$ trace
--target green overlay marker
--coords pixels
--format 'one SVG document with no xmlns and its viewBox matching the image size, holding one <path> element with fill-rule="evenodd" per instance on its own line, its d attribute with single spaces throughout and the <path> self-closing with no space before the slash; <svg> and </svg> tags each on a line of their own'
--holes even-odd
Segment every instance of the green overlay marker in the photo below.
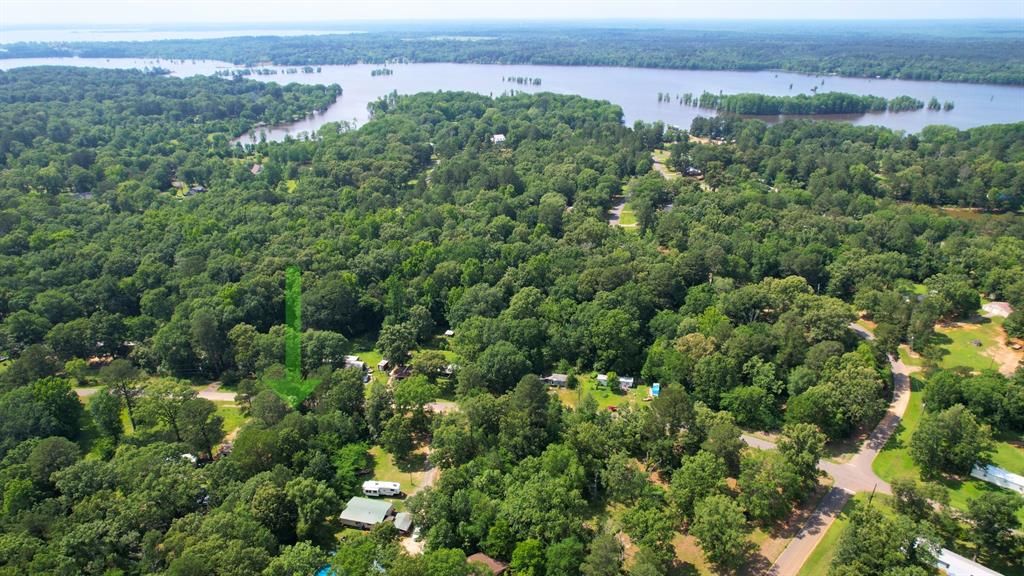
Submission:
<svg viewBox="0 0 1024 576">
<path fill-rule="evenodd" d="M 293 407 L 298 407 L 315 389 L 320 382 L 319 380 L 303 380 L 302 375 L 302 340 L 301 301 L 301 271 L 295 267 L 290 267 L 286 270 L 285 287 L 285 367 L 284 380 L 271 379 L 266 382 L 282 399 Z"/>
</svg>

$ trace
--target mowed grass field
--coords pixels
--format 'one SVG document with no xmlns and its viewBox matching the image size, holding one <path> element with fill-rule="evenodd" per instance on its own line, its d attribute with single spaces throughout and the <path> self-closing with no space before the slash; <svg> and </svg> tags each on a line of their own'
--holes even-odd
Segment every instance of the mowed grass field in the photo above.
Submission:
<svg viewBox="0 0 1024 576">
<path fill-rule="evenodd" d="M 912 478 L 920 480 L 922 473 L 911 457 L 909 448 L 912 436 L 919 426 L 924 413 L 923 398 L 923 383 L 917 378 L 913 378 L 910 403 L 899 428 L 873 462 L 873 470 L 883 480 L 890 482 L 898 478 Z M 948 490 L 952 507 L 966 511 L 970 501 L 986 491 L 997 491 L 1001 489 L 989 483 L 973 478 L 967 478 L 962 481 L 949 478 L 938 482 Z M 994 464 L 1019 474 L 1024 467 L 1024 450 L 1005 440 L 1013 440 L 1007 436 L 996 442 L 997 450 L 992 458 Z M 1024 509 L 1017 511 L 1017 517 L 1024 523 Z"/>
<path fill-rule="evenodd" d="M 961 322 L 951 326 L 937 326 L 936 331 L 939 335 L 939 348 L 943 354 L 938 364 L 940 368 L 950 368 L 963 366 L 976 370 L 999 370 L 1002 364 L 993 356 L 998 352 L 1012 362 L 1013 358 L 1020 359 L 1022 355 L 1005 348 L 1005 334 L 1003 327 L 1004 318 L 1000 317 L 974 319 L 976 320 L 968 322 Z"/>
</svg>

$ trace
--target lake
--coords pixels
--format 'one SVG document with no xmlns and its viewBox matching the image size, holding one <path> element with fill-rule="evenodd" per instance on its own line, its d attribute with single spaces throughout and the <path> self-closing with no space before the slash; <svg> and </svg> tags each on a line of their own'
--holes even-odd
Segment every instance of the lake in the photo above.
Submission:
<svg viewBox="0 0 1024 576">
<path fill-rule="evenodd" d="M 756 92 L 773 95 L 809 94 L 815 86 L 820 93 L 832 91 L 891 98 L 905 94 L 926 102 L 931 98 L 956 103 L 952 111 L 884 112 L 834 117 L 858 125 L 879 125 L 915 133 L 930 124 L 944 124 L 963 129 L 990 124 L 1024 121 L 1024 87 L 958 83 L 814 76 L 775 71 L 709 71 L 630 68 L 521 65 L 435 64 L 392 64 L 393 75 L 371 76 L 371 71 L 383 66 L 375 64 L 321 66 L 319 72 L 285 74 L 286 67 L 267 66 L 280 74 L 250 78 L 282 83 L 339 84 L 343 90 L 342 98 L 324 112 L 284 126 L 258 128 L 240 139 L 247 143 L 264 137 L 274 141 L 311 134 L 328 121 L 345 121 L 357 126 L 368 121 L 367 104 L 392 91 L 405 95 L 424 91 L 457 90 L 496 96 L 509 91 L 536 92 L 549 91 L 607 100 L 622 107 L 627 125 L 637 120 L 660 121 L 687 129 L 694 117 L 715 115 L 713 111 L 671 102 L 658 102 L 658 93 L 681 94 Z M 158 66 L 171 70 L 174 76 L 205 74 L 236 67 L 225 62 L 134 59 L 39 58 L 0 60 L 0 70 L 32 65 L 65 65 L 113 68 L 141 68 Z M 505 77 L 541 78 L 540 86 L 504 82 Z"/>
</svg>

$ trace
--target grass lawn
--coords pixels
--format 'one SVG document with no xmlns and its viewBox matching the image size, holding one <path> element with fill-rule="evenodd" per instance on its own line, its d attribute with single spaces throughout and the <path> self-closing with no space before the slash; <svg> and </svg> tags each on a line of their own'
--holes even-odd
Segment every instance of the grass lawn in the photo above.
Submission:
<svg viewBox="0 0 1024 576">
<path fill-rule="evenodd" d="M 901 345 L 898 349 L 899 358 L 905 365 L 925 369 L 925 360 L 919 355 L 912 355 L 909 346 L 905 345 Z"/>
<path fill-rule="evenodd" d="M 633 226 L 637 224 L 637 220 L 634 212 L 629 203 L 627 202 L 623 208 L 619 222 L 620 226 Z"/>
<path fill-rule="evenodd" d="M 920 423 L 924 410 L 920 379 L 913 378 L 911 398 L 907 411 L 898 428 L 873 463 L 873 470 L 879 477 L 888 482 L 898 478 L 911 478 L 920 479 L 920 469 L 912 460 L 909 453 L 910 440 Z M 997 491 L 1002 490 L 989 483 L 971 478 L 961 481 L 949 478 L 938 482 L 948 489 L 951 506 L 961 510 L 967 510 L 968 502 L 986 491 Z M 996 442 L 997 450 L 993 457 L 993 463 L 999 466 L 1020 469 L 1024 464 L 1024 451 L 1006 442 Z M 1017 511 L 1017 517 L 1024 523 L 1024 509 Z"/>
<path fill-rule="evenodd" d="M 640 385 L 632 389 L 626 394 L 618 390 L 612 390 L 607 387 L 598 387 L 595 379 L 587 375 L 581 375 L 579 379 L 578 389 L 572 390 L 561 388 L 555 391 L 562 403 L 570 407 L 575 407 L 584 394 L 591 393 L 597 402 L 599 409 L 604 410 L 611 406 L 621 406 L 628 402 L 640 403 L 649 396 L 649 386 Z"/>
<path fill-rule="evenodd" d="M 984 352 L 990 349 L 997 349 L 1003 347 L 1003 332 L 1002 327 L 1004 319 L 1000 317 L 984 318 L 977 321 L 959 323 L 953 327 L 936 326 L 938 346 L 943 352 L 938 367 L 945 368 L 965 366 L 975 370 L 986 370 L 999 369 L 999 363 Z M 975 345 L 973 341 L 980 341 L 980 346 Z"/>
<path fill-rule="evenodd" d="M 424 475 L 424 455 L 418 453 L 413 455 L 409 463 L 396 463 L 393 456 L 380 446 L 375 446 L 370 449 L 370 454 L 373 460 L 373 480 L 396 482 L 401 484 L 402 491 L 407 494 L 421 485 Z M 400 502 L 395 499 L 389 499 L 389 501 Z"/>
<path fill-rule="evenodd" d="M 229 433 L 238 428 L 246 421 L 246 417 L 241 412 L 240 408 L 232 402 L 216 401 L 213 403 L 217 406 L 216 413 L 224 419 L 223 426 L 225 432 Z"/>
</svg>

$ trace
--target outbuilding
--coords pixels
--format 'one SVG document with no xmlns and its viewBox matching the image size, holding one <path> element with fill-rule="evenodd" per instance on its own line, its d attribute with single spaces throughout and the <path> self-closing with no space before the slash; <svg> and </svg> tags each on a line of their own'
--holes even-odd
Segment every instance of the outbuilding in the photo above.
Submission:
<svg viewBox="0 0 1024 576">
<path fill-rule="evenodd" d="M 401 512 L 395 515 L 394 524 L 399 532 L 406 535 L 410 533 L 412 529 L 413 518 L 411 514 L 406 512 Z"/>
<path fill-rule="evenodd" d="M 495 575 L 499 575 L 505 572 L 508 568 L 507 564 L 494 559 L 487 555 L 479 552 L 469 556 L 466 560 L 470 563 L 476 563 L 481 564 L 491 571 L 491 573 Z"/>
<path fill-rule="evenodd" d="M 549 385 L 559 387 L 566 387 L 568 380 L 568 375 L 566 374 L 554 373 L 549 375 L 542 378 L 543 381 Z"/>
</svg>

